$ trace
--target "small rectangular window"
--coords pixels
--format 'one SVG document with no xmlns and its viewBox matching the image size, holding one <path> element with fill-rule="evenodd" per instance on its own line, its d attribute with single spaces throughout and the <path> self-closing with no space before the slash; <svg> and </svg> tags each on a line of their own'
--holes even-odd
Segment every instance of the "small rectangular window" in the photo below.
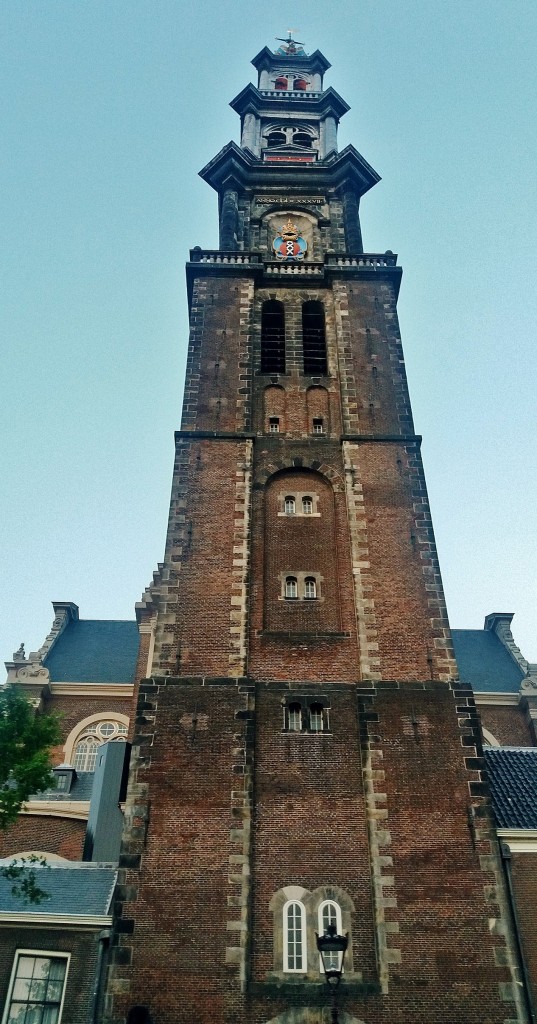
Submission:
<svg viewBox="0 0 537 1024">
<path fill-rule="evenodd" d="M 64 994 L 69 956 L 65 955 L 44 954 L 39 951 L 30 951 L 22 950 L 17 952 L 12 979 L 5 1024 L 17 1024 L 24 1021 L 33 1024 L 59 1024 Z"/>
<path fill-rule="evenodd" d="M 324 423 L 322 418 L 313 418 L 313 434 L 324 434 Z"/>
<path fill-rule="evenodd" d="M 271 417 L 269 420 L 269 432 L 274 433 L 279 433 L 280 429 L 280 421 L 278 417 Z"/>
</svg>

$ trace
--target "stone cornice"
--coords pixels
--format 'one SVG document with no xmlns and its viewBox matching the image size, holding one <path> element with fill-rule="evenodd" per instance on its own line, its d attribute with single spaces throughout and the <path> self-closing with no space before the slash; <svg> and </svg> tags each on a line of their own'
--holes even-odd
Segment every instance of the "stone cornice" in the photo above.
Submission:
<svg viewBox="0 0 537 1024">
<path fill-rule="evenodd" d="M 265 46 L 250 62 L 257 70 L 268 69 L 275 67 L 280 67 L 284 68 L 287 64 L 291 67 L 295 66 L 300 68 L 305 71 L 324 73 L 332 66 L 322 52 L 317 49 L 310 55 L 304 54 L 282 54 L 274 52 Z"/>
<path fill-rule="evenodd" d="M 46 816 L 68 818 L 80 820 L 88 820 L 90 801 L 66 801 L 44 800 L 29 800 L 24 803 L 21 813 L 24 815 L 39 816 Z"/>
<path fill-rule="evenodd" d="M 497 829 L 497 836 L 510 847 L 511 852 L 528 853 L 537 853 L 537 829 L 514 829 L 505 828 L 501 829 Z"/>
<path fill-rule="evenodd" d="M 105 699 L 112 697 L 129 697 L 133 695 L 134 687 L 133 683 L 72 683 L 67 681 L 51 683 L 49 688 L 52 696 L 66 696 L 73 697 L 88 696 Z"/>
<path fill-rule="evenodd" d="M 282 164 L 264 163 L 251 155 L 249 151 L 241 149 L 236 143 L 230 142 L 199 172 L 200 176 L 219 193 L 228 188 L 237 190 L 249 187 L 264 189 L 272 184 L 283 189 L 289 188 L 291 192 L 304 188 L 318 192 L 330 188 L 351 188 L 359 198 L 381 180 L 378 174 L 353 145 L 348 145 L 342 152 L 325 160 L 303 165 L 294 163 Z"/>
<path fill-rule="evenodd" d="M 28 924 L 34 927 L 44 927 L 49 928 L 55 926 L 78 928 L 106 928 L 112 924 L 112 915 L 86 915 L 50 914 L 37 910 L 33 912 L 0 912 L 0 922 L 4 925 L 11 925 L 18 927 L 23 924 Z"/>
<path fill-rule="evenodd" d="M 478 692 L 474 692 L 476 705 L 486 706 L 518 706 L 519 700 L 519 693 Z"/>
<path fill-rule="evenodd" d="M 287 94 L 283 91 L 275 94 L 271 91 L 258 89 L 250 83 L 229 103 L 233 110 L 241 116 L 250 111 L 258 116 L 277 116 L 283 112 L 291 110 L 307 114 L 314 114 L 321 118 L 332 116 L 339 120 L 350 108 L 340 95 L 331 87 L 320 93 L 312 94 L 308 92 Z"/>
</svg>

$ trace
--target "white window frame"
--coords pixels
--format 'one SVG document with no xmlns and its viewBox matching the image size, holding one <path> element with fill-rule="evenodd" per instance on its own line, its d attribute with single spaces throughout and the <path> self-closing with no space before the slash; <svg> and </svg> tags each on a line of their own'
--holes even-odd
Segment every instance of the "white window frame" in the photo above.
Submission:
<svg viewBox="0 0 537 1024">
<path fill-rule="evenodd" d="M 323 910 L 327 907 L 332 907 L 335 909 L 336 927 L 337 934 L 341 935 L 343 932 L 341 907 L 336 900 L 331 899 L 329 900 L 324 900 L 319 904 L 318 911 L 318 933 L 320 936 L 324 934 L 325 930 L 323 919 Z M 342 953 L 332 953 L 324 956 L 331 958 L 328 964 L 328 969 L 341 969 L 342 957 Z M 321 974 L 324 974 L 323 960 L 319 953 L 319 969 Z"/>
<path fill-rule="evenodd" d="M 315 600 L 317 597 L 317 579 L 311 575 L 304 578 L 304 600 Z M 308 593 L 308 589 L 313 591 L 312 593 Z"/>
<path fill-rule="evenodd" d="M 309 495 L 302 496 L 302 511 L 304 515 L 313 515 L 314 507 L 313 497 Z"/>
<path fill-rule="evenodd" d="M 290 575 L 285 578 L 284 592 L 284 596 L 286 600 L 293 600 L 293 601 L 298 599 L 298 581 L 297 577 Z M 289 592 L 293 589 L 293 593 Z"/>
<path fill-rule="evenodd" d="M 324 426 L 324 417 L 313 417 L 312 432 L 313 434 L 322 435 L 325 433 Z"/>
<path fill-rule="evenodd" d="M 308 731 L 314 734 L 326 731 L 326 710 L 321 702 L 314 701 L 310 703 L 308 710 Z M 320 728 L 313 728 L 312 724 L 314 716 L 315 716 L 316 721 L 320 722 Z M 319 712 L 311 710 L 314 708 L 318 708 Z"/>
<path fill-rule="evenodd" d="M 306 913 L 304 904 L 299 900 L 288 900 L 283 907 L 283 969 L 284 973 L 298 973 L 303 974 L 307 973 L 307 940 Z M 301 953 L 300 966 L 289 966 L 290 954 L 289 942 L 290 942 L 288 923 L 288 909 L 293 906 L 298 907 L 300 911 L 300 930 L 302 951 Z M 293 956 L 294 960 L 298 958 Z"/>
<path fill-rule="evenodd" d="M 299 701 L 293 700 L 287 706 L 287 716 L 286 727 L 289 732 L 301 732 L 303 724 L 303 711 L 302 706 Z M 296 722 L 298 727 L 294 727 Z"/>
<path fill-rule="evenodd" d="M 280 418 L 271 416 L 269 419 L 269 433 L 280 433 Z"/>
<path fill-rule="evenodd" d="M 296 497 L 293 495 L 286 495 L 284 498 L 284 510 L 285 514 L 290 515 L 296 515 Z"/>
<path fill-rule="evenodd" d="M 68 975 L 71 957 L 71 953 L 56 950 L 52 951 L 39 949 L 17 949 L 15 953 L 4 1011 L 2 1018 L 2 1024 L 8 1024 L 13 992 L 17 978 L 17 969 L 21 957 L 36 957 L 46 959 L 60 959 L 65 961 L 66 965 L 61 999 L 58 1013 L 57 1024 L 61 1024 L 63 1012 Z"/>
</svg>

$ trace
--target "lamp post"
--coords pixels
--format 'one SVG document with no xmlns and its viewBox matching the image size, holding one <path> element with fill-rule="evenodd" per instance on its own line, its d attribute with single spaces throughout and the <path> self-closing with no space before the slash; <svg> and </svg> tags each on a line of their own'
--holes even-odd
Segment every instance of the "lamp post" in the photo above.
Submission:
<svg viewBox="0 0 537 1024">
<path fill-rule="evenodd" d="M 337 935 L 336 925 L 330 923 L 322 936 L 316 935 L 317 948 L 320 954 L 326 981 L 330 990 L 331 1004 L 331 1016 L 332 1024 L 338 1024 L 339 1019 L 338 1015 L 337 994 L 343 971 L 343 963 L 348 944 L 348 933 L 344 935 Z M 331 954 L 337 954 L 338 968 L 333 968 Z"/>
</svg>

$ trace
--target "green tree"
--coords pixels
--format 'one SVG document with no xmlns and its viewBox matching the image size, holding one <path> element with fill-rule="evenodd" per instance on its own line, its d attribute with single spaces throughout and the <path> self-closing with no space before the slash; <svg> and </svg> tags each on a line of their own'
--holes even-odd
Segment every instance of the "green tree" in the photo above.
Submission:
<svg viewBox="0 0 537 1024">
<path fill-rule="evenodd" d="M 0 830 L 4 830 L 14 823 L 25 801 L 34 794 L 44 791 L 53 785 L 51 749 L 60 739 L 60 726 L 57 718 L 50 715 L 37 715 L 26 697 L 17 689 L 11 687 L 0 690 Z M 39 902 L 47 895 L 38 886 L 34 866 L 39 865 L 43 866 L 47 863 L 39 858 L 31 857 L 13 864 L 0 866 L 0 873 L 13 882 L 12 892 L 30 902 Z"/>
</svg>

